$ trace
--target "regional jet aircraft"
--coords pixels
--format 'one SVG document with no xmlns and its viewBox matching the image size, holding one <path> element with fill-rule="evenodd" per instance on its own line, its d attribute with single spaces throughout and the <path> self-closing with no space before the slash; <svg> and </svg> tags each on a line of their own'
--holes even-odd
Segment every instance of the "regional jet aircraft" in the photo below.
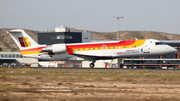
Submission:
<svg viewBox="0 0 180 101">
<path fill-rule="evenodd" d="M 81 59 L 84 60 L 92 61 L 89 66 L 92 68 L 96 65 L 93 64 L 98 60 L 102 60 L 119 58 L 132 57 L 152 56 L 159 55 L 164 55 L 176 52 L 177 50 L 174 48 L 161 42 L 161 41 L 153 39 L 137 40 L 132 40 L 116 41 L 96 42 L 83 43 L 65 44 L 66 43 L 47 45 L 40 45 L 35 42 L 24 30 L 18 29 L 14 29 L 16 30 L 11 30 L 8 32 L 19 48 L 20 49 L 20 53 L 24 56 L 45 60 L 66 61 L 73 61 Z"/>
</svg>

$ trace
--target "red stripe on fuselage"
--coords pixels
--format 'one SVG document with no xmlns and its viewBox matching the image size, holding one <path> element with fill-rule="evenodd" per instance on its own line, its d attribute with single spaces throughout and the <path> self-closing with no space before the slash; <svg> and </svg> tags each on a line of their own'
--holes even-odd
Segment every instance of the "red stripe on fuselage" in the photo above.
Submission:
<svg viewBox="0 0 180 101">
<path fill-rule="evenodd" d="M 106 47 L 117 46 L 125 46 L 133 44 L 136 40 L 130 40 L 128 41 L 122 41 L 111 43 L 98 43 L 86 44 L 72 45 L 67 45 L 68 48 L 75 48 L 73 49 L 78 48 L 88 48 L 99 47 L 103 47 L 101 46 L 106 45 Z"/>
<path fill-rule="evenodd" d="M 41 49 L 46 47 L 45 45 L 44 47 L 33 48 L 29 49 L 20 50 L 20 52 L 33 51 L 40 51 L 43 50 Z"/>
<path fill-rule="evenodd" d="M 66 47 L 68 54 L 74 54 L 71 49 L 66 46 Z"/>
</svg>

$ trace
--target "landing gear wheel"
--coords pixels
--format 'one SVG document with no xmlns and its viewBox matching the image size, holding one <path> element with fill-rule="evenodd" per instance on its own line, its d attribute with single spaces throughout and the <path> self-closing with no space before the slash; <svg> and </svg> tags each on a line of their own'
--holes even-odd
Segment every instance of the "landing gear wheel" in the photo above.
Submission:
<svg viewBox="0 0 180 101">
<path fill-rule="evenodd" d="M 94 67 L 94 63 L 90 63 L 89 67 L 90 66 L 92 69 Z"/>
</svg>

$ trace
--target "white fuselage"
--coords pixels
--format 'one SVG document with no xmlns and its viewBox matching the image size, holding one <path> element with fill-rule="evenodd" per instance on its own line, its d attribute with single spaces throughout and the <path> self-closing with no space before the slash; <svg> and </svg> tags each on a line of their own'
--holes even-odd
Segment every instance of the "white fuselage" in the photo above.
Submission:
<svg viewBox="0 0 180 101">
<path fill-rule="evenodd" d="M 124 48 L 116 46 L 117 47 L 106 47 L 107 41 L 105 44 L 101 43 L 102 45 L 102 47 L 96 47 L 96 49 L 94 50 L 86 48 L 82 49 L 79 49 L 79 51 L 73 51 L 73 54 L 69 54 L 68 51 L 64 51 L 59 53 L 54 54 L 51 58 L 50 55 L 46 54 L 47 53 L 36 55 L 37 56 L 31 55 L 33 56 L 27 55 L 30 57 L 36 58 L 44 60 L 51 60 L 60 61 L 77 60 L 90 60 L 107 59 L 121 58 L 130 57 L 138 57 L 147 56 L 164 55 L 169 54 L 177 51 L 176 49 L 168 45 L 164 44 L 163 45 L 160 41 L 152 39 L 147 39 L 143 44 L 137 47 L 130 48 L 132 47 L 131 46 L 127 46 Z M 87 48 L 89 46 L 87 45 L 98 44 L 100 43 L 82 43 L 78 44 L 67 44 L 66 47 L 76 45 L 83 45 L 85 44 Z M 110 41 L 109 43 L 111 43 Z"/>
</svg>

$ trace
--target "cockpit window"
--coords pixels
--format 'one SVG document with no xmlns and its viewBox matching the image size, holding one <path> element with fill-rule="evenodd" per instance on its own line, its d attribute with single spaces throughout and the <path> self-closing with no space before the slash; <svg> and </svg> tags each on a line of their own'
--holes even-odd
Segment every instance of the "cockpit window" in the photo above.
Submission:
<svg viewBox="0 0 180 101">
<path fill-rule="evenodd" d="M 165 45 L 165 43 L 161 42 L 156 42 L 156 45 Z"/>
</svg>

